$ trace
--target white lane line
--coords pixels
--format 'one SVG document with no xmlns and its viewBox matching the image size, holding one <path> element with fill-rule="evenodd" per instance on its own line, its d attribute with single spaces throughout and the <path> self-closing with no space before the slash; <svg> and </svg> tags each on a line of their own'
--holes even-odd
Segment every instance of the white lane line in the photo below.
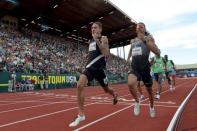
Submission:
<svg viewBox="0 0 197 131">
<path fill-rule="evenodd" d="M 42 95 L 47 93 L 41 92 L 29 92 L 31 93 L 25 92 L 20 93 L 22 92 L 19 93 L 21 94 L 29 94 L 27 95 L 22 97 L 18 96 L 17 97 L 18 98 L 11 99 L 7 99 L 0 101 L 1 102 L 12 102 L 13 100 L 16 101 L 16 102 L 13 103 L 1 104 L 0 103 L 0 107 L 2 105 L 10 105 L 20 103 L 22 102 L 18 101 L 15 100 L 17 100 L 31 98 L 33 99 L 34 98 L 39 97 L 43 97 L 44 96 L 49 98 L 43 98 L 45 99 L 41 98 L 43 99 L 37 99 L 40 100 L 46 100 L 56 98 L 62 99 L 60 98 L 65 99 L 67 98 L 65 97 L 66 98 L 62 97 L 52 96 L 44 95 Z M 106 95 L 106 93 L 100 93 L 102 94 L 94 95 L 94 97 Z M 128 90 L 124 88 L 124 89 L 119 90 L 120 93 L 120 91 L 123 92 Z M 70 101 L 71 99 L 76 101 L 76 99 L 73 95 L 73 98 L 69 98 Z M 91 96 L 87 96 L 86 99 L 93 97 Z M 57 95 L 59 94 L 52 93 L 48 93 L 51 94 Z M 63 94 L 66 95 L 68 94 Z M 70 94 L 69 96 L 71 96 Z M 17 96 L 13 96 L 15 97 Z M 33 98 L 32 98 L 32 97 L 33 95 Z M 33 93 L 35 94 L 32 94 Z"/>
<path fill-rule="evenodd" d="M 57 104 L 55 103 L 50 103 L 46 104 L 42 104 L 40 105 L 31 106 L 20 108 L 10 110 L 0 111 L 0 115 L 1 114 L 9 112 L 17 111 L 21 110 L 30 109 L 37 107 L 40 107 L 48 105 Z"/>
<path fill-rule="evenodd" d="M 158 104 L 154 104 L 155 107 L 159 106 L 162 107 L 174 107 L 178 108 L 179 106 L 170 105 Z M 122 106 L 127 106 L 131 105 L 131 103 L 117 103 Z M 105 103 L 101 102 L 96 104 L 105 105 L 111 105 L 111 103 Z M 148 104 L 139 104 L 142 106 L 151 106 Z"/>
<path fill-rule="evenodd" d="M 1 125 L 0 124 L 0 128 L 12 125 L 19 123 L 21 123 L 32 120 L 44 117 L 56 114 L 68 111 L 79 108 L 77 107 L 72 107 L 74 108 L 70 108 L 68 109 L 62 110 L 55 112 L 49 113 L 42 115 L 30 118 L 18 121 L 16 121 L 14 122 Z M 103 101 L 99 101 L 92 103 L 84 105 L 84 106 L 88 106 L 96 104 L 101 102 Z M 123 95 L 125 96 L 129 95 L 127 94 L 128 95 Z M 54 102 L 57 103 L 59 102 Z"/>
<path fill-rule="evenodd" d="M 156 101 L 153 103 L 164 104 L 177 104 L 175 102 L 171 101 L 165 101 L 167 102 L 161 101 Z"/>
<path fill-rule="evenodd" d="M 23 98 L 21 99 L 26 98 L 31 98 L 32 96 L 36 96 L 40 95 L 41 97 L 41 94 L 54 94 L 54 95 L 56 94 L 52 92 L 48 92 L 48 90 L 43 91 L 42 89 L 42 91 L 38 92 L 40 91 L 35 91 L 21 92 L 17 92 L 12 95 L 13 94 L 7 93 L 9 96 L 5 95 L 7 96 L 0 97 L 1 100 L 5 98 L 10 97 L 8 98 L 10 99 L 6 99 L 4 100 L 15 100 L 19 98 L 19 99 Z M 118 88 L 118 92 L 127 91 L 127 89 L 123 88 L 125 89 L 120 88 L 119 90 Z M 117 90 L 118 87 L 116 86 L 112 86 L 114 85 L 110 86 L 110 87 L 114 87 L 112 88 Z M 101 93 L 103 94 L 93 95 L 95 96 L 99 96 L 107 94 L 105 93 Z M 122 85 L 124 86 L 127 84 L 120 84 L 122 87 Z M 68 90 L 68 92 L 72 92 L 72 90 Z M 45 95 L 43 96 L 47 96 L 49 95 Z M 58 96 L 58 91 L 57 94 Z M 18 96 L 21 95 L 23 96 Z M 10 98 L 14 98 L 12 99 L 11 99 Z"/>
<path fill-rule="evenodd" d="M 166 105 L 154 104 L 155 107 L 158 107 L 156 106 L 161 107 L 169 107 L 178 108 L 180 106 L 176 106 Z M 148 104 L 140 104 L 143 106 L 151 106 Z"/>
<path fill-rule="evenodd" d="M 1 125 L 0 124 L 0 128 L 5 127 L 19 123 L 21 123 L 32 120 L 45 117 L 56 114 L 68 111 L 73 110 L 79 108 L 77 107 L 72 107 L 74 108 L 70 108 L 68 109 L 62 110 L 55 112 L 49 113 L 42 115 L 30 118 L 21 120 L 20 121 L 16 121 L 14 122 Z M 98 102 L 91 103 L 84 105 L 85 107 L 88 106 L 93 105 L 99 103 L 100 103 L 100 101 Z M 170 90 L 165 90 L 167 91 L 161 92 L 164 93 L 168 91 Z M 146 100 L 148 99 L 144 99 L 144 101 Z M 132 106 L 131 104 L 130 106 Z"/>
<path fill-rule="evenodd" d="M 131 106 L 128 106 L 122 109 L 112 113 L 101 118 L 96 120 L 81 127 L 74 130 L 75 131 L 79 131 L 85 128 L 94 124 L 107 118 L 114 115 L 119 113 L 133 106 L 134 105 L 129 105 Z"/>
<path fill-rule="evenodd" d="M 20 103 L 24 103 L 25 101 L 7 101 L 7 102 L 11 102 L 13 103 L 1 104 L 0 105 L 1 106 L 4 105 L 2 106 L 8 105 L 12 105 Z M 43 99 L 38 99 L 35 101 L 26 101 L 27 102 L 38 102 L 39 101 L 41 103 L 48 103 L 45 101 L 40 101 L 42 100 L 46 100 L 55 99 L 53 98 L 45 98 Z M 33 97 L 32 99 L 34 99 Z"/>
<path fill-rule="evenodd" d="M 185 106 L 192 94 L 196 89 L 197 88 L 197 84 L 196 84 L 187 96 L 181 104 L 179 108 L 178 108 L 171 121 L 166 131 L 170 131 L 174 130 L 175 125 L 177 121 L 180 116 L 180 115 L 182 112 Z"/>
<path fill-rule="evenodd" d="M 117 114 L 133 106 L 134 105 L 129 105 L 131 106 L 128 106 L 124 108 L 110 114 L 106 116 L 100 118 L 94 121 L 92 121 L 92 122 L 85 125 L 74 130 L 75 131 L 79 131 L 94 124 L 99 122 L 107 118 Z M 161 93 L 162 94 L 170 91 L 169 90 L 169 89 L 166 90 Z M 149 99 L 147 98 L 141 101 L 142 102 L 146 101 Z M 186 84 L 186 83 L 187 82 L 183 83 Z M 177 85 L 176 89 L 178 87 Z M 181 86 L 180 84 L 179 86 Z"/>
<path fill-rule="evenodd" d="M 42 115 L 38 115 L 40 116 L 33 117 L 26 119 L 25 119 L 18 121 L 13 122 L 1 125 L 0 124 L 0 128 L 5 127 L 16 124 L 21 123 L 32 120 L 45 117 L 48 116 L 60 113 L 68 111 L 79 108 L 77 107 L 72 107 L 74 108 L 64 109 L 66 110 L 62 110 L 55 112 L 49 113 Z M 92 103 L 84 105 L 84 106 L 88 106 L 98 103 L 96 102 L 94 103 Z"/>
</svg>

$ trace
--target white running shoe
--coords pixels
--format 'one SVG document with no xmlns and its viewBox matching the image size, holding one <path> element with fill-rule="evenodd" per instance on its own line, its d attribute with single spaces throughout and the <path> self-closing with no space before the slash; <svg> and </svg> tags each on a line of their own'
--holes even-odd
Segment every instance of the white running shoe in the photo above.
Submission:
<svg viewBox="0 0 197 131">
<path fill-rule="evenodd" d="M 69 127 L 73 127 L 77 126 L 80 122 L 85 120 L 85 115 L 81 116 L 79 114 L 76 119 L 71 123 L 70 122 Z"/>
<path fill-rule="evenodd" d="M 156 96 L 155 94 L 155 99 L 160 99 L 160 95 L 158 93 Z"/>
<path fill-rule="evenodd" d="M 140 114 L 140 103 L 139 102 L 135 102 L 134 105 L 134 115 L 137 116 Z"/>
<path fill-rule="evenodd" d="M 141 95 L 139 99 L 140 99 L 141 102 L 144 98 L 144 95 Z"/>
<path fill-rule="evenodd" d="M 154 107 L 152 108 L 150 107 L 149 109 L 149 113 L 151 118 L 154 118 L 156 114 Z"/>
<path fill-rule="evenodd" d="M 170 91 L 173 91 L 173 87 L 174 86 L 170 85 Z"/>
</svg>

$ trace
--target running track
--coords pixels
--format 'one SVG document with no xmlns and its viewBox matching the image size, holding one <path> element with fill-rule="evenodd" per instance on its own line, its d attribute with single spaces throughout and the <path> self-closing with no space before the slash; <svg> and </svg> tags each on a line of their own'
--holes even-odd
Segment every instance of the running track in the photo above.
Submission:
<svg viewBox="0 0 197 131">
<path fill-rule="evenodd" d="M 140 131 L 144 130 L 149 131 L 154 131 L 156 130 L 165 131 L 169 124 L 174 114 L 181 103 L 187 95 L 197 83 L 197 79 L 178 79 L 177 82 L 176 91 L 170 92 L 167 84 L 163 84 L 163 90 L 160 101 L 155 100 L 156 114 L 156 118 L 150 118 L 149 113 L 149 103 L 147 97 L 141 102 L 141 113 L 137 117 L 133 115 L 133 101 L 126 84 L 111 86 L 118 92 L 120 99 L 118 105 L 112 105 L 112 99 L 109 95 L 104 93 L 102 89 L 97 87 L 85 87 L 86 98 L 85 109 L 86 117 L 86 121 L 80 123 L 80 125 L 75 128 L 68 128 L 69 123 L 73 120 L 77 113 L 76 93 L 76 89 L 71 88 L 67 89 L 50 90 L 29 92 L 13 93 L 4 93 L 0 94 L 0 131 L 73 131 L 71 130 L 80 131 L 78 130 L 88 131 Z M 154 86 L 154 92 L 156 92 L 155 84 Z M 146 97 L 147 95 L 144 89 L 143 90 Z"/>
</svg>

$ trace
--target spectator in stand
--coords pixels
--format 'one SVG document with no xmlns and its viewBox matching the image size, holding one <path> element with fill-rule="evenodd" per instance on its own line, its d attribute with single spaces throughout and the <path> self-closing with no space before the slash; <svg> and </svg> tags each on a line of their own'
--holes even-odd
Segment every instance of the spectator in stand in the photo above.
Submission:
<svg viewBox="0 0 197 131">
<path fill-rule="evenodd" d="M 1 32 L 0 33 L 0 70 L 3 64 L 3 70 L 9 71 L 16 70 L 16 72 L 29 73 L 39 73 L 43 72 L 43 69 L 48 68 L 48 73 L 68 73 L 72 72 L 74 73 L 83 71 L 85 66 L 83 61 L 84 61 L 87 55 L 87 47 L 80 45 L 80 50 L 77 49 L 77 44 L 71 42 L 64 38 L 50 35 L 43 33 L 42 34 L 23 28 L 20 31 L 7 29 L 0 27 Z M 111 73 L 122 75 L 120 74 L 127 73 L 128 68 L 126 61 L 114 55 L 110 54 L 107 61 L 107 68 L 108 72 L 113 72 Z"/>
</svg>

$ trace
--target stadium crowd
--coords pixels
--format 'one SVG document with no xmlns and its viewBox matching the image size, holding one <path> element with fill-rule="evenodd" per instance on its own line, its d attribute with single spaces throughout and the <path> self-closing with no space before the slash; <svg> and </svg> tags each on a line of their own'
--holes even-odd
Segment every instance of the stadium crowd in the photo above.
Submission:
<svg viewBox="0 0 197 131">
<path fill-rule="evenodd" d="M 46 72 L 51 73 L 55 73 L 59 74 L 60 73 L 76 72 L 80 72 L 84 69 L 86 64 L 85 59 L 87 55 L 87 47 L 80 45 L 77 48 L 77 44 L 67 40 L 68 39 L 57 36 L 51 35 L 41 32 L 36 32 L 23 28 L 19 30 L 9 29 L 3 28 L 5 27 L 0 27 L 0 71 L 6 71 L 13 72 L 11 71 L 26 73 L 41 73 Z M 126 61 L 114 55 L 110 54 L 110 55 L 107 59 L 107 71 L 113 73 L 127 73 L 128 67 Z"/>
</svg>

